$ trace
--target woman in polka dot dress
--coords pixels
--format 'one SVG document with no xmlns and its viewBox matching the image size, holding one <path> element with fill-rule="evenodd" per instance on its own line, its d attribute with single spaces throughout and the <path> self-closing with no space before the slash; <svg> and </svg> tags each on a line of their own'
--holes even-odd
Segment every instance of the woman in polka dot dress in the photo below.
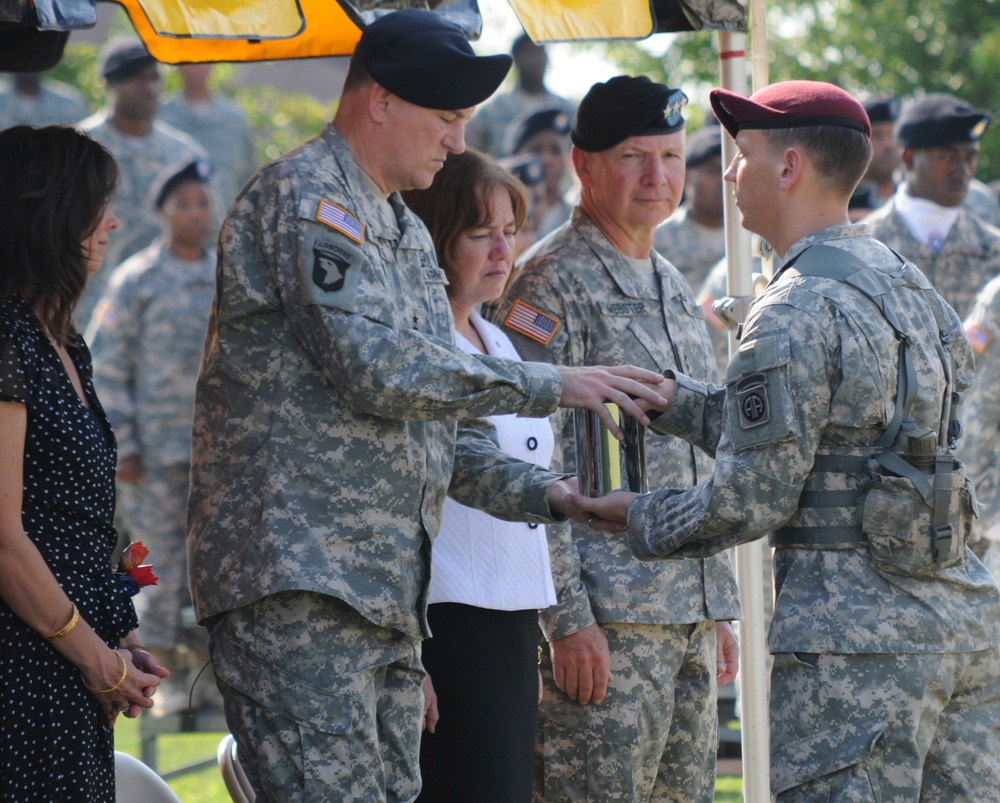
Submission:
<svg viewBox="0 0 1000 803">
<path fill-rule="evenodd" d="M 168 673 L 140 648 L 135 630 L 137 623 L 129 592 L 112 572 L 115 441 L 92 387 L 90 353 L 72 325 L 71 313 L 89 274 L 100 268 L 109 235 L 119 224 L 107 206 L 119 176 L 112 155 L 84 135 L 62 126 L 37 129 L 21 126 L 0 132 L 0 704 L 0 801 L 114 801 L 113 725 L 120 713 L 131 718 L 152 705 L 155 688 Z"/>
</svg>

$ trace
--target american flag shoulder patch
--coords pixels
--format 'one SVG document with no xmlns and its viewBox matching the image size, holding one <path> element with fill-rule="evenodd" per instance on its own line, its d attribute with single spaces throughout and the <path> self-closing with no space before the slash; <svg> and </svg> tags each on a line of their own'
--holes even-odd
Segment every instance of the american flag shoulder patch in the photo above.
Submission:
<svg viewBox="0 0 1000 803">
<path fill-rule="evenodd" d="M 316 220 L 343 234 L 359 245 L 363 244 L 364 236 L 364 229 L 357 218 L 341 206 L 325 199 L 321 199 L 316 217 Z"/>
<path fill-rule="evenodd" d="M 547 346 L 562 323 L 559 320 L 535 308 L 519 299 L 515 303 L 505 320 L 505 326 Z"/>
<path fill-rule="evenodd" d="M 967 337 L 976 353 L 983 354 L 985 350 L 992 340 L 994 336 L 977 324 L 971 324 L 966 327 L 965 332 Z"/>
</svg>

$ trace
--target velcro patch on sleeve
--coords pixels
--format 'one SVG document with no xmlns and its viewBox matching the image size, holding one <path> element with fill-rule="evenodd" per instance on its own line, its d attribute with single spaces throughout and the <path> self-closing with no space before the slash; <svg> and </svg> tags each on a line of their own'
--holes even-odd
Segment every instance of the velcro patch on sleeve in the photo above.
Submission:
<svg viewBox="0 0 1000 803">
<path fill-rule="evenodd" d="M 326 199 L 321 199 L 315 220 L 346 236 L 359 245 L 363 244 L 364 236 L 364 229 L 359 220 L 344 208 Z"/>
<path fill-rule="evenodd" d="M 965 333 L 972 346 L 976 353 L 983 354 L 993 338 L 992 334 L 985 330 L 978 324 L 971 324 L 966 326 Z"/>
<path fill-rule="evenodd" d="M 524 335 L 544 345 L 548 345 L 561 324 L 559 320 L 535 308 L 519 299 L 515 303 L 504 322 L 507 327 Z"/>
</svg>

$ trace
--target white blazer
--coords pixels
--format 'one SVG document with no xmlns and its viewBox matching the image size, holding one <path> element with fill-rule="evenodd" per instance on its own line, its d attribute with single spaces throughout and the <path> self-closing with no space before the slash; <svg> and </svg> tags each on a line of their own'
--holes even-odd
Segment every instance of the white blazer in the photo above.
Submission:
<svg viewBox="0 0 1000 803">
<path fill-rule="evenodd" d="M 522 610 L 548 607 L 556 602 L 545 527 L 540 525 L 504 521 L 458 503 L 449 497 L 445 502 L 440 531 L 432 546 L 432 575 L 428 603 L 455 602 L 495 610 Z M 548 418 L 524 418 L 510 414 L 487 417 L 496 429 L 501 449 L 512 456 L 545 467 L 549 467 L 554 443 L 552 428 Z M 473 313 L 472 322 L 486 346 L 488 356 L 521 360 L 512 343 L 497 327 Z M 476 347 L 456 331 L 456 344 L 470 355 L 480 353 Z"/>
</svg>

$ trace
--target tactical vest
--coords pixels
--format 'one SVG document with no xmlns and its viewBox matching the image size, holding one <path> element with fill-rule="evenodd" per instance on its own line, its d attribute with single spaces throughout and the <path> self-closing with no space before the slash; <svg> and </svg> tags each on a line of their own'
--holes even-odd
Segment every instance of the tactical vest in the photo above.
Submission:
<svg viewBox="0 0 1000 803">
<path fill-rule="evenodd" d="M 899 340 L 897 391 L 894 415 L 874 446 L 819 451 L 800 497 L 798 509 L 785 526 L 772 533 L 768 542 L 775 548 L 843 549 L 866 546 L 878 569 L 895 574 L 926 577 L 963 561 L 975 508 L 973 492 L 962 465 L 951 453 L 962 429 L 958 418 L 962 395 L 955 390 L 953 362 L 942 360 L 948 384 L 948 406 L 940 420 L 947 423 L 946 442 L 939 445 L 937 433 L 926 426 L 919 429 L 906 418 L 916 389 L 916 377 L 908 346 L 909 339 L 891 305 L 892 281 L 847 251 L 818 244 L 804 251 L 786 270 L 793 267 L 800 275 L 822 277 L 845 282 L 871 299 Z M 940 309 L 932 305 L 939 332 L 943 329 Z"/>
</svg>

